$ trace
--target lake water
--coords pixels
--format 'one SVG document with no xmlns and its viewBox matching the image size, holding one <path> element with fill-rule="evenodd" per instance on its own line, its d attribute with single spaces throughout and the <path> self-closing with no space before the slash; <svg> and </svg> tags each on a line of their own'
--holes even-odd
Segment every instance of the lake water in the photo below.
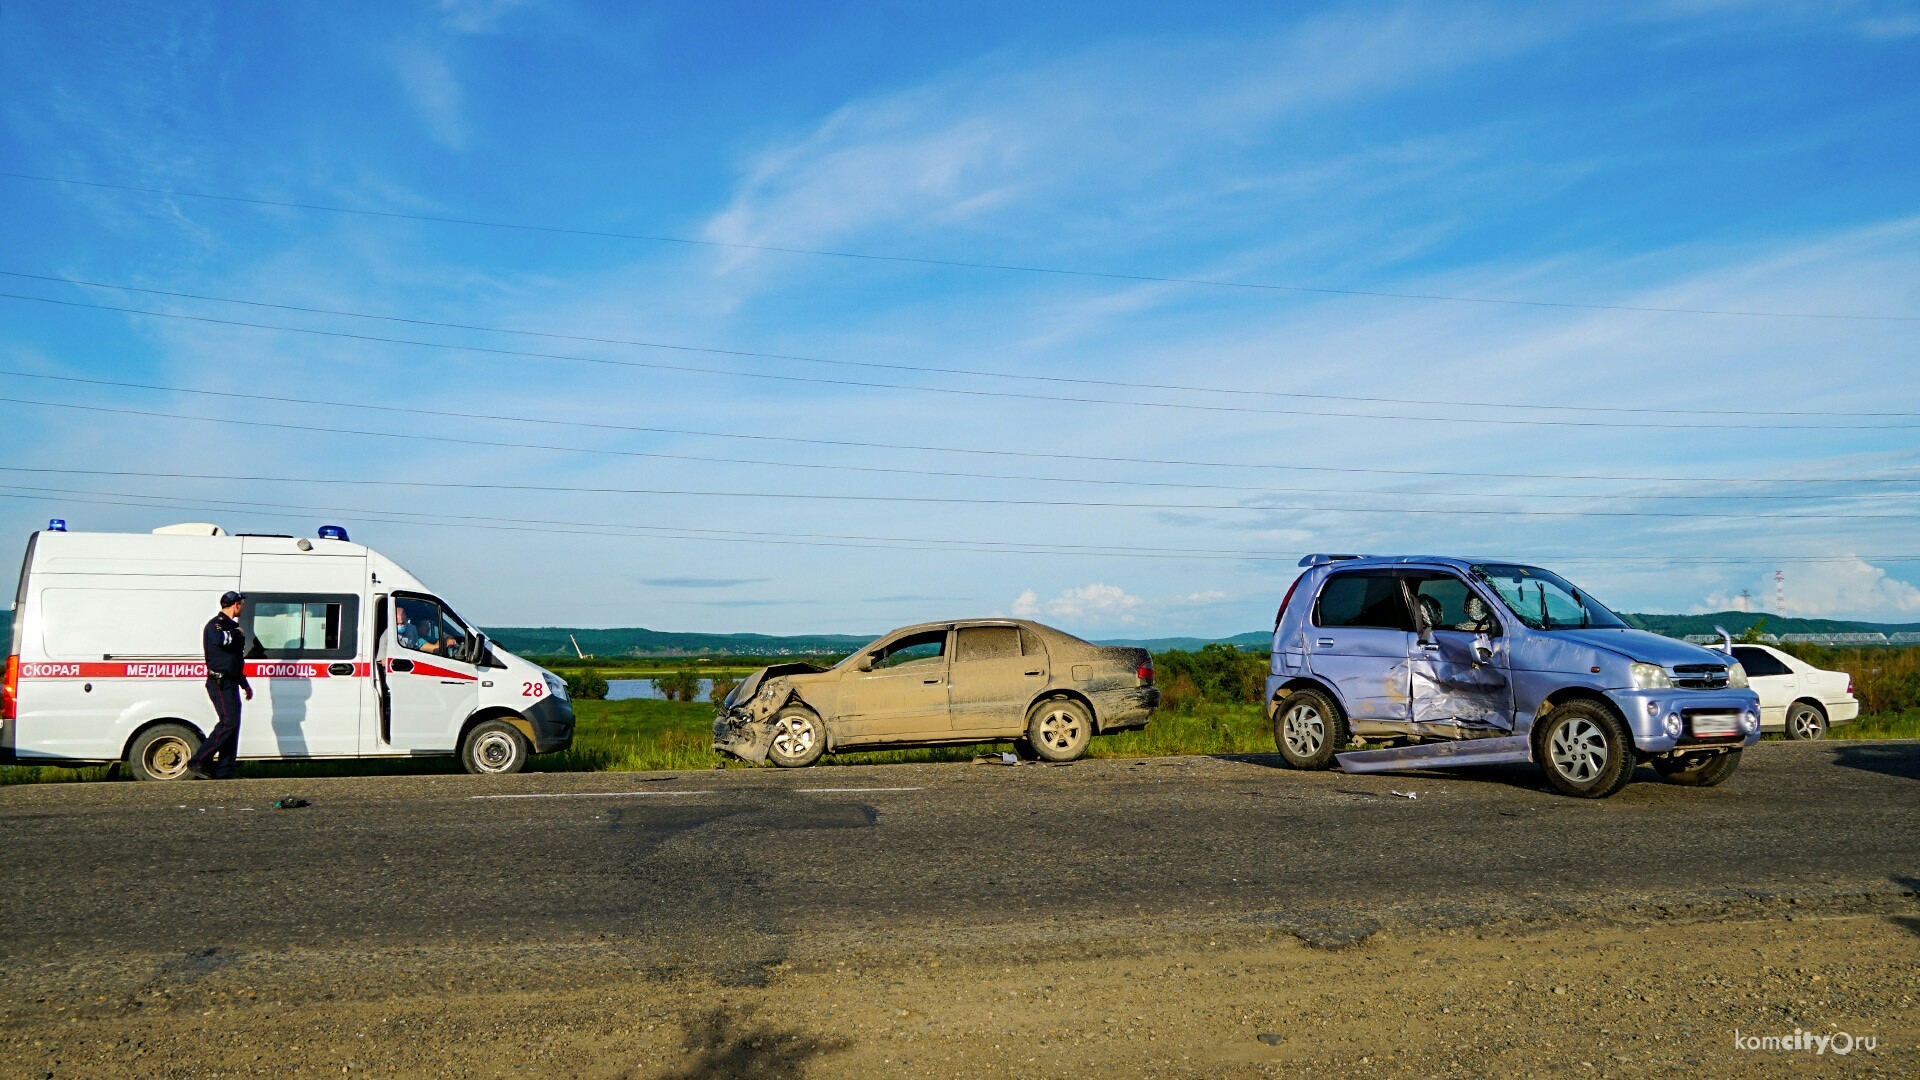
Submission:
<svg viewBox="0 0 1920 1080">
<path fill-rule="evenodd" d="M 625 700 L 638 699 L 663 700 L 664 696 L 657 687 L 653 679 L 640 678 L 638 679 L 608 679 L 608 700 Z M 707 701 L 714 681 L 708 677 L 699 680 L 699 689 L 696 697 L 696 701 Z"/>
</svg>

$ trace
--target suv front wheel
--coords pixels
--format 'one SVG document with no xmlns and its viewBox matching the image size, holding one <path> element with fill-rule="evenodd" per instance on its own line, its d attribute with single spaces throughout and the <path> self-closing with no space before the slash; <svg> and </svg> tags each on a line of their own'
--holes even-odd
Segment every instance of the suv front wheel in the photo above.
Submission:
<svg viewBox="0 0 1920 1080">
<path fill-rule="evenodd" d="M 1304 689 L 1294 692 L 1279 702 L 1273 715 L 1276 748 L 1289 766 L 1299 769 L 1326 769 L 1348 740 L 1346 722 L 1338 704 L 1328 695 L 1318 690 Z"/>
<path fill-rule="evenodd" d="M 1633 742 L 1623 722 L 1607 707 L 1591 700 L 1572 700 L 1553 708 L 1536 726 L 1535 756 L 1555 790 L 1572 797 L 1603 798 L 1617 793 L 1629 783 L 1636 765 Z"/>
</svg>

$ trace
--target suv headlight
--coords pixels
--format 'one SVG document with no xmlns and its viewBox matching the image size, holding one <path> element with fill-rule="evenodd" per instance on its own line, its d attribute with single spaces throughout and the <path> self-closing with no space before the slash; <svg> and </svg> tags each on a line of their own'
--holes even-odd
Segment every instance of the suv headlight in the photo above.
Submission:
<svg viewBox="0 0 1920 1080">
<path fill-rule="evenodd" d="M 550 696 L 564 700 L 568 700 L 568 693 L 565 681 L 551 673 L 542 671 L 542 675 Z"/>
<path fill-rule="evenodd" d="M 1735 662 L 1728 668 L 1728 684 L 1730 688 L 1744 689 L 1749 688 L 1749 682 L 1747 674 L 1740 663 Z"/>
<path fill-rule="evenodd" d="M 1630 673 L 1632 684 L 1637 689 L 1660 689 L 1671 688 L 1673 684 L 1671 677 L 1665 668 L 1655 664 L 1636 662 L 1631 664 Z"/>
</svg>

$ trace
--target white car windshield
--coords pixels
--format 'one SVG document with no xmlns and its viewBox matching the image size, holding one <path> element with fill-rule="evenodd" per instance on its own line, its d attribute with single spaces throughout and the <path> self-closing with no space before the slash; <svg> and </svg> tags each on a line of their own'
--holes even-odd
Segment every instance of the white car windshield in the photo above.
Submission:
<svg viewBox="0 0 1920 1080">
<path fill-rule="evenodd" d="M 1477 564 L 1472 569 L 1474 576 L 1493 590 L 1508 609 L 1526 625 L 1537 630 L 1553 630 L 1599 628 L 1625 628 L 1627 624 L 1605 607 L 1556 575 L 1538 568 L 1515 564 Z"/>
</svg>

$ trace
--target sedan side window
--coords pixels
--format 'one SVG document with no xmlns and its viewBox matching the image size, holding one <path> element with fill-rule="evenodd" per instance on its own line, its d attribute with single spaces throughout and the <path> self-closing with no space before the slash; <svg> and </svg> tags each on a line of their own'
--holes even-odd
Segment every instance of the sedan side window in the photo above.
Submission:
<svg viewBox="0 0 1920 1080">
<path fill-rule="evenodd" d="M 1792 674 L 1792 670 L 1771 653 L 1759 648 L 1735 646 L 1733 650 L 1734 659 L 1739 662 L 1749 677 L 1760 677 Z"/>
<path fill-rule="evenodd" d="M 955 663 L 983 660 L 1018 658 L 1022 653 L 1019 628 L 1011 626 L 980 626 L 958 628 L 955 656 Z"/>
<path fill-rule="evenodd" d="M 885 646 L 874 664 L 874 670 L 894 668 L 915 663 L 938 662 L 944 654 L 947 632 L 943 629 L 908 636 L 896 640 Z"/>
<path fill-rule="evenodd" d="M 1370 628 L 1410 631 L 1414 629 L 1410 613 L 1402 596 L 1399 575 L 1390 571 L 1355 571 L 1331 575 L 1323 587 L 1315 605 L 1314 622 L 1319 627 Z"/>
</svg>

